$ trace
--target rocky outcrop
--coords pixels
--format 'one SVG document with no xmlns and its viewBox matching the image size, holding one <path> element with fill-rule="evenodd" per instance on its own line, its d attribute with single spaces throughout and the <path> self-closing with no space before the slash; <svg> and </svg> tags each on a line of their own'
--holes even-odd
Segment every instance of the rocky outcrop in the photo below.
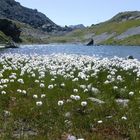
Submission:
<svg viewBox="0 0 140 140">
<path fill-rule="evenodd" d="M 13 38 L 11 39 L 15 42 L 21 42 L 20 35 L 21 32 L 19 28 L 13 23 L 12 22 L 12 21 L 5 19 L 0 19 L 0 31 L 2 32 L 7 36 L 11 38 Z"/>
<path fill-rule="evenodd" d="M 92 39 L 85 45 L 90 46 L 94 45 L 94 40 Z"/>
<path fill-rule="evenodd" d="M 115 36 L 116 33 L 112 33 L 110 34 L 106 32 L 99 35 L 96 35 L 93 37 L 95 45 L 96 44 L 98 44 L 102 42 L 111 38 Z"/>
<path fill-rule="evenodd" d="M 139 35 L 140 33 L 140 26 L 136 27 L 134 27 L 129 29 L 123 33 L 119 35 L 114 38 L 116 40 L 122 40 L 128 37 L 135 35 Z"/>
</svg>

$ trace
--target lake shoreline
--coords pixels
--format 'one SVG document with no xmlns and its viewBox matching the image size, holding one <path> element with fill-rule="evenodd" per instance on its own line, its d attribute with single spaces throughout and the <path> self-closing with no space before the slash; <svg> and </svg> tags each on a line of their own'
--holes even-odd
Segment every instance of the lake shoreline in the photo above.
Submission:
<svg viewBox="0 0 140 140">
<path fill-rule="evenodd" d="M 140 45 L 117 45 L 119 44 L 113 45 L 115 44 L 111 45 L 106 45 L 102 44 L 98 45 L 97 44 L 89 46 L 88 46 L 84 43 L 77 43 L 79 42 L 75 43 L 77 42 L 71 43 L 72 42 L 69 42 L 65 43 L 32 43 L 34 44 L 30 43 L 22 43 L 17 45 L 21 46 L 24 45 L 22 46 L 30 45 L 34 46 L 33 45 L 37 46 L 44 45 L 82 45 L 88 47 L 94 47 L 98 46 L 96 47 L 101 46 L 116 46 L 129 47 L 133 46 L 134 47 L 140 47 Z"/>
<path fill-rule="evenodd" d="M 57 54 L 76 54 L 81 55 L 94 56 L 98 57 L 98 56 L 102 58 L 112 58 L 115 56 L 119 57 L 126 58 L 129 56 L 133 56 L 134 60 L 135 58 L 140 60 L 140 55 L 139 57 L 140 51 L 140 47 L 138 46 L 107 46 L 103 45 L 97 46 L 87 46 L 79 44 L 42 44 L 44 45 L 38 44 L 30 44 L 22 45 L 24 44 L 19 44 L 18 47 L 19 48 L 1 49 L 0 53 L 10 53 L 27 54 L 27 55 L 34 54 L 44 55 Z"/>
<path fill-rule="evenodd" d="M 0 49 L 1 49 L 5 48 L 5 45 L 0 45 Z"/>
<path fill-rule="evenodd" d="M 55 43 L 51 42 L 53 43 L 17 43 L 18 46 L 27 45 L 82 45 L 87 46 L 87 44 L 86 43 L 78 42 L 65 42 L 67 43 L 54 42 Z M 117 46 L 128 47 L 132 46 L 136 47 L 140 47 L 140 45 L 126 45 L 112 44 L 108 45 L 110 44 L 95 44 L 88 47 L 97 46 Z"/>
</svg>

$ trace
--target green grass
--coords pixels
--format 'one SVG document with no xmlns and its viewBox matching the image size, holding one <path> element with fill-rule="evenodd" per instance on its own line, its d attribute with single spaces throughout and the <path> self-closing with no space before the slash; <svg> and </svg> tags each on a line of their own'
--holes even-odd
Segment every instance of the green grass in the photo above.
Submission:
<svg viewBox="0 0 140 140">
<path fill-rule="evenodd" d="M 46 33 L 42 39 L 40 36 L 40 35 L 42 36 L 43 34 L 44 33 L 36 29 L 34 29 L 30 26 L 26 24 L 18 22 L 19 21 L 11 21 L 14 23 L 22 30 L 21 35 L 22 43 L 28 44 L 35 43 L 73 43 L 77 42 L 84 43 L 90 40 L 90 38 L 92 38 L 94 34 L 97 35 L 99 35 L 106 32 L 111 34 L 112 33 L 116 33 L 115 37 L 116 36 L 124 32 L 130 28 L 139 26 L 140 24 L 140 20 L 129 20 L 121 22 L 113 21 L 110 20 L 99 24 L 93 25 L 84 29 L 80 30 L 80 29 L 73 31 L 64 35 L 59 35 L 61 36 L 55 35 L 50 35 Z M 140 45 L 139 40 L 139 35 L 135 36 L 133 36 L 125 39 L 121 41 L 117 41 L 112 38 L 111 38 L 99 44 L 116 45 Z M 0 35 L 0 42 L 4 43 L 10 40 L 9 39 L 8 37 L 7 37 L 1 32 Z"/>
<path fill-rule="evenodd" d="M 131 45 L 140 45 L 140 35 L 136 35 L 129 37 L 123 40 L 119 41 L 120 44 Z"/>
<path fill-rule="evenodd" d="M 9 42 L 11 40 L 9 36 L 8 38 L 4 33 L 0 31 L 0 42 L 1 44 L 7 42 Z"/>
<path fill-rule="evenodd" d="M 97 35 L 107 32 L 108 33 L 112 33 L 117 32 L 115 33 L 120 34 L 124 32 L 128 29 L 132 27 L 136 27 L 140 25 L 140 20 L 127 20 L 129 21 L 119 22 L 111 22 L 109 21 L 95 25 L 92 26 L 88 28 L 81 30 L 74 31 L 74 32 L 69 35 L 72 36 L 81 36 L 91 33 L 95 33 Z"/>
<path fill-rule="evenodd" d="M 116 32 L 118 34 L 120 34 L 124 32 L 128 29 L 134 27 L 136 27 L 140 25 L 140 20 L 127 20 L 129 21 L 119 22 L 108 22 L 102 23 L 98 25 L 92 26 L 94 27 L 89 28 L 89 30 L 95 32 L 97 35 L 105 32 L 111 33 Z"/>
<path fill-rule="evenodd" d="M 135 36 L 131 36 L 126 38 L 122 40 L 115 40 L 112 38 L 108 40 L 101 43 L 101 44 L 112 45 L 117 45 L 115 44 L 120 45 L 125 45 L 129 46 L 127 45 L 135 46 L 140 45 L 140 35 L 133 35 Z"/>
<path fill-rule="evenodd" d="M 84 42 L 89 41 L 90 37 L 89 36 L 89 40 L 86 36 L 90 35 L 94 36 L 91 34 L 99 35 L 106 32 L 110 34 L 112 33 L 116 33 L 116 36 L 124 32 L 130 28 L 139 26 L 140 24 L 140 20 L 127 20 L 129 21 L 119 22 L 115 22 L 109 21 L 95 25 L 92 25 L 92 26 L 85 29 L 80 30 L 76 30 L 66 35 L 58 37 L 50 37 L 52 43 L 53 42 Z M 138 36 L 134 36 L 130 38 L 128 38 L 123 41 L 115 41 L 111 39 L 104 41 L 106 42 L 102 42 L 99 44 L 106 44 L 113 45 L 111 44 L 120 45 L 140 45 Z M 129 41 L 127 40 L 129 39 Z"/>
<path fill-rule="evenodd" d="M 4 90 L 8 93 L 5 95 L 0 94 L 0 138 L 5 140 L 10 139 L 16 139 L 16 137 L 13 137 L 13 133 L 18 133 L 21 139 L 27 139 L 24 134 L 30 130 L 37 132 L 37 136 L 28 136 L 28 139 L 35 140 L 39 139 L 44 140 L 61 139 L 62 134 L 66 133 L 75 135 L 79 138 L 82 137 L 88 140 L 95 140 L 93 139 L 102 140 L 120 140 L 125 139 L 138 140 L 140 136 L 139 125 L 140 127 L 140 119 L 139 121 L 140 113 L 139 109 L 140 105 L 140 80 L 136 80 L 137 77 L 133 70 L 125 71 L 121 69 L 117 69 L 115 77 L 120 74 L 124 80 L 121 83 L 116 80 L 110 84 L 103 84 L 109 72 L 107 69 L 103 70 L 100 68 L 98 74 L 94 77 L 90 77 L 88 81 L 80 79 L 79 81 L 73 83 L 71 79 L 66 79 L 62 76 L 56 74 L 56 80 L 51 82 L 51 78 L 55 78 L 50 74 L 49 70 L 46 70 L 46 77 L 42 78 L 46 86 L 45 88 L 40 88 L 38 83 L 33 82 L 38 78 L 38 71 L 33 71 L 36 75 L 36 77 L 31 77 L 30 73 L 26 73 L 20 77 L 21 69 L 13 70 L 6 70 L 3 74 L 3 79 L 8 79 L 12 72 L 17 73 L 17 79 L 21 78 L 26 82 L 23 84 L 21 84 L 16 81 L 16 79 L 14 83 L 6 83 L 0 85 L 6 85 L 9 87 L 0 90 Z M 92 84 L 100 90 L 100 94 L 95 94 L 90 91 L 85 94 L 79 87 L 80 84 L 87 84 L 85 85 Z M 80 95 L 81 100 L 67 103 L 67 99 L 70 99 L 70 94 L 76 94 L 72 92 L 74 88 L 80 89 L 77 95 Z M 114 100 L 119 98 L 126 99 L 126 98 L 130 100 L 129 104 L 125 107 L 118 105 Z M 105 101 L 105 104 L 98 105 L 86 99 L 89 97 L 94 97 Z M 16 89 L 25 89 L 27 92 L 27 94 L 18 93 Z M 80 105 L 81 101 L 85 101 L 85 99 L 88 103 L 87 107 L 83 107 Z M 57 86 L 50 90 L 47 87 L 50 84 L 55 84 L 56 82 Z M 58 106 L 57 103 L 60 100 L 64 100 L 64 106 Z M 10 111 L 11 116 L 5 116 L 3 111 L 6 110 Z M 40 106 L 36 106 L 36 101 L 42 101 L 44 105 Z M 37 94 L 40 97 L 37 99 L 33 99 L 33 94 Z M 134 96 L 128 95 L 129 91 L 134 91 Z M 46 94 L 46 98 L 41 99 L 40 96 L 42 94 Z M 65 114 L 70 111 L 71 116 L 67 118 Z M 118 86 L 118 90 L 113 90 L 113 86 Z M 122 120 L 121 117 L 126 116 L 128 120 Z M 74 74 L 76 77 L 79 70 L 75 70 Z M 10 58 L 9 60 L 5 60 L 10 67 Z M 113 117 L 111 119 L 107 119 L 106 117 L 111 115 Z M 96 123 L 100 120 L 104 122 L 101 124 Z M 65 83 L 65 87 L 60 86 L 61 83 Z M 22 64 L 24 63 L 18 60 L 18 64 Z M 91 70 L 89 75 L 95 71 Z M 121 90 L 126 86 L 127 87 L 125 90 Z M 3 65 L 0 65 L 1 71 Z M 66 120 L 68 121 L 66 124 Z"/>
</svg>

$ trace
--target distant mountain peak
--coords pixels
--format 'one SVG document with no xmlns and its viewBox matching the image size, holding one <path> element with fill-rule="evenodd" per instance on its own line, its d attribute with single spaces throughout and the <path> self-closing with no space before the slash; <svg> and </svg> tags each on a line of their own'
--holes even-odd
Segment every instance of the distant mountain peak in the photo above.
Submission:
<svg viewBox="0 0 140 140">
<path fill-rule="evenodd" d="M 73 29 L 82 29 L 86 28 L 83 24 L 79 24 L 77 25 L 70 25 L 69 27 Z"/>
</svg>

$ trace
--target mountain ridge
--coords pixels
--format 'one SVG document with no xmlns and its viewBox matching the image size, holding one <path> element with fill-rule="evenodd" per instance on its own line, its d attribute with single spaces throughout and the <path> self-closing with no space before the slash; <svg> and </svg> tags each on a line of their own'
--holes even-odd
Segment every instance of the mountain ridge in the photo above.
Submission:
<svg viewBox="0 0 140 140">
<path fill-rule="evenodd" d="M 34 28 L 36 28 L 40 29 L 44 31 L 51 32 L 64 31 L 67 29 L 61 27 L 56 24 L 51 20 L 44 14 L 40 12 L 37 11 L 39 10 L 27 8 L 23 6 L 18 2 L 17 2 L 14 0 L 0 0 L 0 18 L 7 18 L 12 20 L 16 20 L 20 22 L 28 24 Z"/>
<path fill-rule="evenodd" d="M 69 33 L 65 36 L 55 37 L 53 37 L 51 42 L 55 42 L 56 39 L 58 43 L 59 42 L 78 42 L 86 44 L 86 43 L 92 39 L 94 40 L 95 45 L 140 45 L 140 11 L 127 11 L 119 13 L 113 17 L 109 20 L 93 25 L 84 29 L 80 29 L 73 31 Z"/>
</svg>

